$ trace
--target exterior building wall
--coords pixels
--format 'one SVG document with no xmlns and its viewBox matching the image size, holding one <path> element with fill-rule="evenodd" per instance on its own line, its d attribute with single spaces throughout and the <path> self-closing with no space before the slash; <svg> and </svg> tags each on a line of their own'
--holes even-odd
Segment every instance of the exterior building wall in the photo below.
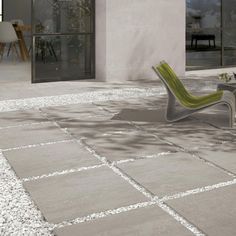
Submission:
<svg viewBox="0 0 236 236">
<path fill-rule="evenodd" d="M 150 67 L 162 60 L 166 60 L 174 68 L 178 75 L 185 75 L 185 0 L 96 0 L 96 77 L 98 80 L 113 81 L 138 80 L 143 79 L 154 79 L 156 78 Z"/>
</svg>

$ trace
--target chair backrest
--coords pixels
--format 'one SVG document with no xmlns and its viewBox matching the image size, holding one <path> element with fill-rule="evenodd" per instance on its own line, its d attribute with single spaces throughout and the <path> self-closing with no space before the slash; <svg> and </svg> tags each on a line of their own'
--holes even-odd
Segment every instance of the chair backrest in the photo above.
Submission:
<svg viewBox="0 0 236 236">
<path fill-rule="evenodd" d="M 204 106 L 204 105 L 213 103 L 217 101 L 222 98 L 223 92 L 224 91 L 218 91 L 209 95 L 210 96 L 195 97 L 197 96 L 192 95 L 187 91 L 182 83 L 171 67 L 164 61 L 163 61 L 158 65 L 154 67 L 153 66 L 154 71 L 158 74 L 160 78 L 167 88 L 183 106 L 189 108 L 193 108 L 193 109 L 200 106 Z"/>
<path fill-rule="evenodd" d="M 153 68 L 163 82 L 173 94 L 180 102 L 193 96 L 187 91 L 182 83 L 171 67 L 164 61 L 163 60 L 160 64 L 154 67 Z"/>
<path fill-rule="evenodd" d="M 16 42 L 18 40 L 14 27 L 13 28 L 12 23 L 8 22 L 0 22 L 0 43 L 7 43 Z"/>
<path fill-rule="evenodd" d="M 13 19 L 10 21 L 12 24 L 23 25 L 24 25 L 24 23 L 22 19 Z"/>
</svg>

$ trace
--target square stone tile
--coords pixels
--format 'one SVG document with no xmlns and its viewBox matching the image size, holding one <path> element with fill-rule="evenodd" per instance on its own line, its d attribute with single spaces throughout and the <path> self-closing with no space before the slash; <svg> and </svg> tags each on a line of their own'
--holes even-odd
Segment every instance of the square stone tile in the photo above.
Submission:
<svg viewBox="0 0 236 236">
<path fill-rule="evenodd" d="M 235 137 L 232 135 L 221 130 L 213 129 L 198 129 L 197 131 L 192 128 L 188 129 L 184 130 L 184 129 L 180 130 L 176 133 L 170 133 L 169 137 L 166 139 L 182 147 L 186 148 L 190 150 L 198 150 L 202 148 L 211 148 L 215 146 L 220 145 L 225 142 L 235 142 Z"/>
<path fill-rule="evenodd" d="M 175 122 L 166 122 L 164 117 L 166 112 L 162 109 L 160 109 L 160 111 L 157 117 L 157 121 L 151 122 L 150 123 L 147 117 L 147 120 L 139 121 L 135 121 L 134 124 L 147 131 L 163 138 L 168 136 L 168 132 L 172 133 L 176 133 L 179 131 L 184 130 L 188 130 L 194 127 L 197 133 L 198 129 L 203 130 L 214 129 L 216 128 L 213 128 L 208 124 L 202 122 L 198 120 L 191 116 L 188 117 L 182 120 Z"/>
<path fill-rule="evenodd" d="M 58 128 L 58 127 L 53 124 L 45 123 L 47 124 L 42 124 L 26 126 L 1 130 L 0 135 L 0 148 L 3 149 L 11 148 L 16 147 L 33 144 L 37 144 L 55 141 L 58 141 L 72 138 L 65 134 Z"/>
<path fill-rule="evenodd" d="M 179 199 L 168 201 L 168 205 L 172 207 L 191 222 L 196 225 L 206 233 L 206 235 L 223 236 L 229 236 L 236 235 L 236 227 L 235 223 L 236 215 L 236 185 L 225 187 L 220 189 L 195 195 L 190 196 Z"/>
<path fill-rule="evenodd" d="M 231 148 L 229 148 L 226 144 L 224 148 L 224 144 L 219 146 L 220 147 L 217 146 L 211 149 L 202 149 L 199 151 L 199 155 L 205 159 L 210 161 L 232 172 L 236 174 L 236 146 L 234 142 L 234 144 L 230 143 L 229 145 L 233 147 Z"/>
<path fill-rule="evenodd" d="M 143 208 L 107 217 L 93 221 L 58 229 L 53 232 L 58 236 L 75 236 L 79 235 L 88 236 L 125 236 L 145 236 L 143 235 L 152 236 L 162 235 L 169 236 L 179 235 L 184 236 L 189 236 L 193 234 L 185 228 L 166 213 L 156 206 L 153 207 Z"/>
<path fill-rule="evenodd" d="M 162 96 L 152 96 L 148 97 L 144 97 L 130 98 L 126 100 L 115 101 L 99 102 L 95 102 L 94 104 L 107 110 L 111 112 L 112 113 L 119 113 L 123 111 L 121 110 L 128 109 L 138 110 L 142 109 L 146 110 L 151 109 L 156 109 L 161 107 L 159 106 L 163 106 L 166 104 L 166 100 L 165 99 L 164 101 Z"/>
<path fill-rule="evenodd" d="M 125 121 L 115 120 L 114 120 L 109 119 L 105 121 L 83 121 L 79 120 L 61 121 L 58 122 L 62 128 L 67 128 L 69 132 L 79 138 L 84 137 L 91 138 L 95 138 L 95 136 L 99 134 L 104 135 L 107 133 L 114 132 L 123 132 L 129 130 L 133 130 L 134 128 L 132 125 Z"/>
<path fill-rule="evenodd" d="M 188 154 L 179 152 L 165 156 L 153 159 L 143 160 L 138 160 L 134 162 L 130 163 L 124 163 L 119 165 L 120 168 L 130 176 L 145 187 L 158 196 L 161 197 L 168 195 L 172 195 L 181 192 L 205 186 L 214 184 L 232 179 L 231 177 L 215 168 L 208 165 L 202 161 L 195 158 Z"/>
<path fill-rule="evenodd" d="M 91 138 L 87 138 L 85 142 L 95 150 L 99 155 L 103 156 L 112 161 L 116 161 L 134 158 L 134 159 L 139 158 L 158 155 L 164 152 L 177 152 L 176 148 L 170 145 L 165 143 L 151 135 L 146 134 L 142 131 L 138 131 L 134 128 L 129 130 L 123 131 L 117 131 L 107 132 L 104 134 L 98 134 Z"/>
<path fill-rule="evenodd" d="M 233 127 L 234 128 L 230 129 L 230 131 L 231 133 L 236 136 L 236 119 Z"/>
<path fill-rule="evenodd" d="M 45 119 L 40 112 L 33 110 L 25 110 L 23 111 L 18 111 L 6 112 L 0 113 L 0 127 L 3 127 L 20 125 L 34 123 L 47 121 L 49 120 Z"/>
<path fill-rule="evenodd" d="M 106 120 L 109 118 L 107 117 L 112 117 L 112 114 L 109 115 L 109 113 L 101 109 L 97 106 L 92 104 L 77 104 L 75 105 L 70 105 L 55 107 L 44 108 L 43 111 L 47 113 L 49 117 L 50 117 L 56 120 L 64 120 L 66 119 L 75 120 L 77 119 L 82 121 L 95 120 Z"/>
<path fill-rule="evenodd" d="M 58 223 L 67 220 L 71 220 L 75 218 L 85 216 L 94 213 L 129 205 L 134 203 L 146 201 L 147 198 L 107 167 L 103 167 L 101 168 L 88 171 L 84 171 L 66 175 L 43 179 L 35 181 L 27 182 L 24 185 L 43 214 L 49 222 Z"/>
<path fill-rule="evenodd" d="M 194 114 L 194 116 L 197 120 L 198 119 L 203 122 L 206 122 L 220 128 L 230 128 L 231 130 L 231 127 L 229 127 L 229 109 L 225 105 L 218 105 L 204 110 L 201 112 Z"/>
<path fill-rule="evenodd" d="M 85 167 L 98 164 L 102 164 L 98 160 L 81 145 L 76 142 L 71 142 L 67 143 L 60 143 L 49 145 L 31 148 L 25 149 L 15 150 L 4 152 L 4 155 L 7 159 L 15 171 L 19 178 L 23 178 L 42 175 L 64 170 L 67 170 L 81 167 Z"/>
<path fill-rule="evenodd" d="M 150 123 L 151 122 L 153 123 L 168 124 L 166 120 L 165 119 L 165 109 L 163 108 L 158 108 L 158 110 L 155 106 L 154 108 L 135 108 L 137 109 L 131 108 L 125 108 L 120 111 L 120 112 L 114 115 L 113 120 L 121 120 L 126 121 L 139 123 L 140 122 L 146 122 Z"/>
<path fill-rule="evenodd" d="M 135 123 L 143 129 L 147 130 L 146 131 L 156 135 L 159 137 L 171 142 L 184 148 L 192 150 L 198 150 L 201 148 L 211 148 L 217 145 L 221 145 L 222 143 L 229 142 L 236 142 L 236 136 L 233 135 L 226 131 L 211 127 L 207 124 L 201 123 L 201 121 L 195 120 L 188 118 L 186 120 L 169 124 L 165 124 L 143 123 Z"/>
</svg>

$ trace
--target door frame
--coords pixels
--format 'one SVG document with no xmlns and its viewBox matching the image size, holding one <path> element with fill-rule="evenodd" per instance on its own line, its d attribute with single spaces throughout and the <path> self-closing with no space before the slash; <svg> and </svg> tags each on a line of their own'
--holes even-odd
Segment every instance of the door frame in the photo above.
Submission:
<svg viewBox="0 0 236 236">
<path fill-rule="evenodd" d="M 224 0 L 220 0 L 220 5 L 221 3 L 220 9 L 220 13 L 221 17 L 220 18 L 220 25 L 221 23 L 219 30 L 220 30 L 221 46 L 221 57 L 220 64 L 222 65 L 216 66 L 204 66 L 196 68 L 191 69 L 187 68 L 187 59 L 186 62 L 186 66 L 185 64 L 186 70 L 186 71 L 199 70 L 216 69 L 223 68 L 227 68 L 236 67 L 236 63 L 235 65 L 225 65 L 224 54 L 225 56 L 224 38 L 225 27 L 224 22 L 224 15 L 225 17 L 224 10 Z M 186 44 L 186 40 L 185 43 L 185 56 L 187 53 Z M 186 5 L 186 13 L 187 11 L 187 3 Z M 187 24 L 186 23 L 185 26 L 185 30 L 187 26 Z M 186 34 L 185 37 L 186 39 Z"/>
<path fill-rule="evenodd" d="M 35 17 L 34 4 L 36 0 L 31 0 L 31 27 L 32 25 L 31 32 L 31 43 L 32 47 L 31 54 L 31 83 L 35 83 L 54 82 L 71 81 L 87 79 L 95 79 L 96 73 L 96 0 L 91 0 L 92 4 L 91 3 L 92 9 L 91 7 L 92 21 L 93 19 L 91 31 L 90 33 L 51 33 L 47 35 L 54 36 L 58 36 L 79 35 L 90 35 L 91 47 L 91 64 L 93 68 L 91 68 L 91 75 L 86 77 L 87 78 L 78 78 L 69 80 L 51 81 L 46 80 L 38 81 L 35 79 L 36 77 L 34 62 L 35 58 L 35 37 L 41 35 L 34 32 L 34 27 L 35 23 L 34 21 Z"/>
</svg>

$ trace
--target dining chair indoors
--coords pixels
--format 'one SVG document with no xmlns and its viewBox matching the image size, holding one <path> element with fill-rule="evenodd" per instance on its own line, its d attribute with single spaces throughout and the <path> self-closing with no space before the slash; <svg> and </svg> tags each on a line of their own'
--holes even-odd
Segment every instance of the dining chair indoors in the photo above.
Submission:
<svg viewBox="0 0 236 236">
<path fill-rule="evenodd" d="M 14 29 L 11 22 L 0 22 L 0 59 L 1 61 L 4 55 L 4 50 L 7 44 L 12 45 L 11 48 L 12 51 L 15 52 L 16 55 L 19 59 L 19 56 L 16 45 L 18 42 L 18 38 Z"/>
<path fill-rule="evenodd" d="M 41 57 L 43 62 L 46 63 L 46 58 L 49 56 L 53 56 L 56 62 L 58 60 L 55 49 L 54 48 L 55 39 L 53 37 L 47 36 L 40 36 L 42 37 L 38 37 L 35 43 L 36 51 L 36 59 L 38 56 L 40 51 L 41 55 Z M 54 25 L 52 20 L 50 19 L 48 19 L 44 21 L 42 25 L 42 33 L 45 34 L 50 34 L 54 33 Z"/>
<path fill-rule="evenodd" d="M 13 19 L 10 21 L 12 24 L 23 25 L 24 25 L 24 21 L 21 19 Z"/>
<path fill-rule="evenodd" d="M 14 25 L 20 25 L 20 26 L 24 25 L 24 23 L 22 19 L 12 19 L 10 22 Z M 12 46 L 12 42 L 11 44 L 10 42 L 7 54 L 8 57 L 9 55 L 11 50 L 13 45 Z"/>
</svg>

